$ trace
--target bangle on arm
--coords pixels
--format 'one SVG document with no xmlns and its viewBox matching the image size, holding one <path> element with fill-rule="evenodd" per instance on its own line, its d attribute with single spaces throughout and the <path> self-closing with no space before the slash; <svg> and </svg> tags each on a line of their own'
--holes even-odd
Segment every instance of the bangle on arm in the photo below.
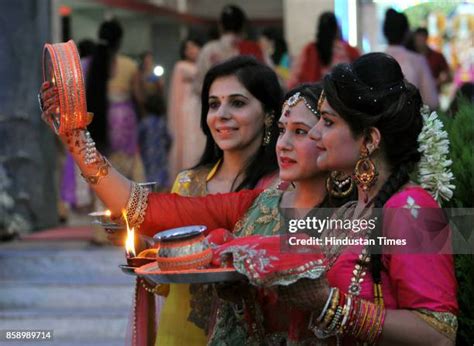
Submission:
<svg viewBox="0 0 474 346">
<path fill-rule="evenodd" d="M 127 218 L 128 223 L 131 228 L 135 227 L 139 227 L 144 220 L 145 214 L 147 208 L 148 202 L 148 195 L 150 192 L 150 190 L 136 183 L 131 183 L 131 190 L 130 195 L 125 210 L 125 214 Z"/>
<path fill-rule="evenodd" d="M 332 288 L 325 306 L 321 313 L 315 321 L 311 318 L 309 329 L 313 331 L 318 338 L 323 339 L 333 336 L 341 336 L 345 335 L 354 337 L 358 340 L 372 344 L 376 344 L 381 334 L 386 312 L 383 306 L 375 304 L 352 295 L 341 292 L 336 288 Z"/>
<path fill-rule="evenodd" d="M 97 185 L 103 177 L 107 176 L 109 172 L 110 164 L 105 157 L 101 157 L 101 161 L 98 165 L 97 171 L 95 174 L 91 175 L 86 175 L 83 173 L 81 173 L 82 178 L 83 177 L 86 182 L 92 185 Z"/>
</svg>

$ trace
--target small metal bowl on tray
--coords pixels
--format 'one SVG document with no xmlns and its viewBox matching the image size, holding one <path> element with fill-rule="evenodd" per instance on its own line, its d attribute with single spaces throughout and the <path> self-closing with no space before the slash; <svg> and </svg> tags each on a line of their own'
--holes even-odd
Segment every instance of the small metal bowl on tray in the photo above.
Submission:
<svg viewBox="0 0 474 346">
<path fill-rule="evenodd" d="M 212 251 L 208 242 L 204 235 L 206 228 L 205 226 L 198 225 L 176 228 L 158 233 L 153 238 L 155 242 L 155 247 L 158 248 L 157 259 L 158 267 L 162 270 L 183 270 L 204 267 L 210 263 L 212 258 Z"/>
</svg>

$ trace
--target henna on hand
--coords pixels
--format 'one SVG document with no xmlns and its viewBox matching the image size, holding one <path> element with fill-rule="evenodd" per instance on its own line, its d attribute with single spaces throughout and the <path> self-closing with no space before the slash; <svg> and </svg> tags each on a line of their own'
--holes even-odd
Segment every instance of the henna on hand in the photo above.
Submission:
<svg viewBox="0 0 474 346">
<path fill-rule="evenodd" d="M 299 309 L 304 310 L 319 312 L 323 309 L 329 295 L 330 288 L 326 278 L 316 279 L 317 280 L 303 278 L 288 286 L 278 286 L 278 297 L 281 302 L 287 305 L 295 307 Z"/>
</svg>

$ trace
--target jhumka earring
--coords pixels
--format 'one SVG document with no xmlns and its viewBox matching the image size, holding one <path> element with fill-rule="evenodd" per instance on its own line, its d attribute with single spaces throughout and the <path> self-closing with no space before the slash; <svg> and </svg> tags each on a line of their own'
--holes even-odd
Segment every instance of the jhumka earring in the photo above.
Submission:
<svg viewBox="0 0 474 346">
<path fill-rule="evenodd" d="M 270 114 L 265 120 L 264 134 L 263 141 L 262 145 L 265 146 L 269 145 L 271 140 L 271 127 L 273 120 L 273 114 Z"/>
<path fill-rule="evenodd" d="M 354 178 L 356 182 L 361 188 L 365 194 L 364 198 L 364 202 L 367 203 L 368 201 L 368 192 L 371 187 L 377 182 L 378 172 L 374 163 L 370 158 L 368 148 L 364 147 L 361 153 L 361 156 L 357 162 L 354 171 Z"/>
<path fill-rule="evenodd" d="M 343 198 L 348 196 L 353 190 L 354 186 L 354 182 L 351 176 L 343 177 L 342 173 L 337 171 L 333 171 L 327 179 L 326 184 L 327 191 L 333 196 L 337 198 Z"/>
</svg>

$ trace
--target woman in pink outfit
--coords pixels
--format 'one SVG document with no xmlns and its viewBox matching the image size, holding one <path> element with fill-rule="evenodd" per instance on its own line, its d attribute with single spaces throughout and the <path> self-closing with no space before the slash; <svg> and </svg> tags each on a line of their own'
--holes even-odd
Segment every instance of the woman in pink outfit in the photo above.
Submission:
<svg viewBox="0 0 474 346">
<path fill-rule="evenodd" d="M 199 102 L 198 95 L 192 92 L 192 84 L 196 74 L 196 61 L 200 51 L 202 44 L 199 40 L 188 38 L 182 43 L 181 52 L 181 60 L 176 63 L 174 67 L 171 79 L 168 103 L 168 128 L 172 137 L 172 144 L 169 155 L 169 176 L 173 180 L 181 170 L 190 168 L 196 164 L 195 158 L 202 154 L 202 148 L 204 147 L 205 137 L 200 128 L 199 117 L 196 112 L 196 107 L 199 108 Z M 193 143 L 199 152 L 192 151 Z"/>
</svg>

